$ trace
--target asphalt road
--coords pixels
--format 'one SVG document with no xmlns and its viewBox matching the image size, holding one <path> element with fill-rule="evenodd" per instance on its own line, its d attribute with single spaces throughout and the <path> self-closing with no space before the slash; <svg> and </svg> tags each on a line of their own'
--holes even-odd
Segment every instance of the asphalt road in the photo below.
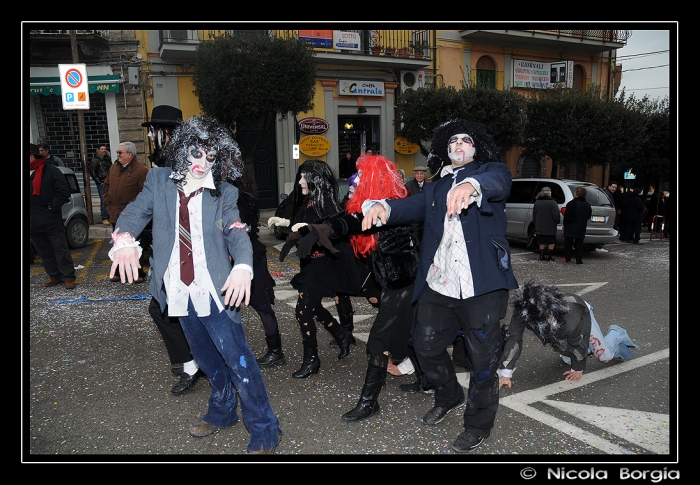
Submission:
<svg viewBox="0 0 700 485">
<path fill-rule="evenodd" d="M 296 293 L 288 283 L 299 267 L 294 253 L 284 262 L 278 262 L 280 242 L 266 232 L 261 238 L 268 246 L 268 266 L 276 282 L 277 312 L 287 365 L 263 370 L 269 396 L 284 433 L 275 455 L 262 458 L 275 463 L 337 462 L 440 462 L 499 463 L 513 465 L 515 473 L 527 465 L 571 462 L 612 463 L 677 463 L 676 367 L 677 363 L 677 305 L 670 305 L 675 245 L 656 239 L 642 246 L 611 244 L 609 254 L 587 254 L 582 265 L 538 261 L 535 254 L 514 243 L 511 254 L 518 282 L 532 279 L 583 295 L 592 304 L 604 333 L 612 323 L 624 327 L 639 346 L 635 359 L 603 364 L 589 357 L 587 372 L 579 384 L 563 381 L 564 366 L 557 354 L 526 333 L 525 346 L 512 389 L 503 389 L 496 423 L 490 438 L 469 454 L 458 454 L 450 447 L 462 428 L 461 410 L 451 413 L 437 426 L 422 425 L 421 418 L 433 405 L 432 395 L 402 393 L 398 385 L 413 381 L 413 376 L 389 377 L 380 398 L 381 413 L 358 423 L 343 423 L 339 417 L 355 406 L 364 380 L 366 364 L 363 342 L 376 312 L 364 299 L 353 298 L 358 345 L 344 361 L 337 361 L 337 349 L 329 347 L 330 334 L 319 328 L 321 371 L 307 379 L 292 379 L 302 360 L 301 338 L 294 316 Z M 182 462 L 255 461 L 245 454 L 249 436 L 242 422 L 206 438 L 192 438 L 187 427 L 205 413 L 211 387 L 203 379 L 186 395 L 177 397 L 169 392 L 176 382 L 161 338 L 148 313 L 148 284 L 125 285 L 109 282 L 108 239 L 94 238 L 82 249 L 72 251 L 78 274 L 76 290 L 40 286 L 47 279 L 39 260 L 22 271 L 23 289 L 30 305 L 23 307 L 22 462 Z M 244 309 L 244 324 L 250 345 L 257 356 L 265 350 L 263 328 L 253 309 Z M 458 366 L 461 380 L 466 387 L 469 376 Z M 324 303 L 336 314 L 331 298 Z"/>
</svg>

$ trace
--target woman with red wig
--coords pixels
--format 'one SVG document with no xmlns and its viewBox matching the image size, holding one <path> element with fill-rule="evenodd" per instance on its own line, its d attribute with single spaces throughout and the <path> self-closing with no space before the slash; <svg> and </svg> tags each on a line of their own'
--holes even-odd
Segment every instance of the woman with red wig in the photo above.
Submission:
<svg viewBox="0 0 700 485">
<path fill-rule="evenodd" d="M 362 232 L 362 202 L 368 199 L 396 199 L 406 197 L 407 191 L 403 184 L 402 178 L 394 163 L 380 155 L 360 157 L 357 162 L 358 182 L 354 196 L 348 200 L 345 212 L 325 220 L 323 224 L 314 224 L 298 229 L 303 237 L 297 250 L 300 257 L 318 242 L 329 245 L 332 241 L 348 236 L 356 257 L 367 257 L 374 277 L 383 291 L 377 315 L 371 328 L 367 343 L 368 366 L 365 380 L 357 406 L 342 416 L 342 420 L 348 422 L 362 420 L 379 412 L 378 397 L 385 382 L 389 359 L 401 360 L 410 355 L 409 341 L 413 317 L 411 298 L 419 261 L 417 231 L 414 225 L 387 226 Z"/>
</svg>

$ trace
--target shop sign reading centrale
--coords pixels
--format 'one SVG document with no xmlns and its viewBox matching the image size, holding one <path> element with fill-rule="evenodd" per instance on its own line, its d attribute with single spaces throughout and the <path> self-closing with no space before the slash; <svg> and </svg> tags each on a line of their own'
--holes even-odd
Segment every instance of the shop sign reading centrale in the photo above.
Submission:
<svg viewBox="0 0 700 485">
<path fill-rule="evenodd" d="M 327 121 L 321 118 L 315 117 L 308 117 L 298 121 L 300 131 L 305 133 L 312 134 L 318 134 L 326 132 L 329 128 L 329 125 Z"/>
<path fill-rule="evenodd" d="M 331 147 L 330 141 L 324 137 L 316 135 L 310 135 L 302 138 L 299 142 L 299 148 L 302 153 L 309 156 L 319 156 L 328 153 Z"/>
<path fill-rule="evenodd" d="M 338 80 L 338 95 L 359 96 L 385 96 L 384 82 L 355 80 Z"/>
</svg>

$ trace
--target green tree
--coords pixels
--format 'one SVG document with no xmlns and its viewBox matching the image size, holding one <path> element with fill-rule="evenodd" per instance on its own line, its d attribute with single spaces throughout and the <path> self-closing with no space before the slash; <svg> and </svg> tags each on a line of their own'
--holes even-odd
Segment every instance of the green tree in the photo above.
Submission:
<svg viewBox="0 0 700 485">
<path fill-rule="evenodd" d="M 501 160 L 505 160 L 505 152 L 509 149 L 522 143 L 527 119 L 526 115 L 527 109 L 527 102 L 524 96 L 509 90 L 497 90 L 478 87 L 466 87 L 458 92 L 460 102 L 459 111 L 460 117 L 481 123 L 492 136 L 500 151 Z"/>
<path fill-rule="evenodd" d="M 303 41 L 295 39 L 282 39 L 261 35 L 243 35 L 239 33 L 215 38 L 200 43 L 195 52 L 195 65 L 193 79 L 194 91 L 205 114 L 215 118 L 229 127 L 234 134 L 244 126 L 254 126 L 261 131 L 259 137 L 247 141 L 242 137 L 237 137 L 245 162 L 246 174 L 252 190 L 257 193 L 254 174 L 254 155 L 260 142 L 274 129 L 277 118 L 284 119 L 291 113 L 305 112 L 312 109 L 315 89 L 316 62 L 311 48 Z"/>
<path fill-rule="evenodd" d="M 504 156 L 505 151 L 521 142 L 525 127 L 526 101 L 524 97 L 511 91 L 500 91 L 481 88 L 464 87 L 458 91 L 451 87 L 440 88 L 428 87 L 404 92 L 397 103 L 397 121 L 402 128 L 396 132 L 412 142 L 419 144 L 424 155 L 428 155 L 434 128 L 450 119 L 463 118 L 482 123 L 501 149 L 501 156 Z"/>
<path fill-rule="evenodd" d="M 396 110 L 395 121 L 398 125 L 397 134 L 406 138 L 411 142 L 418 144 L 423 155 L 428 156 L 434 128 L 448 120 L 458 117 L 459 111 L 459 98 L 456 90 L 452 87 L 437 88 L 433 86 L 429 86 L 415 90 L 407 90 L 399 97 Z"/>
</svg>

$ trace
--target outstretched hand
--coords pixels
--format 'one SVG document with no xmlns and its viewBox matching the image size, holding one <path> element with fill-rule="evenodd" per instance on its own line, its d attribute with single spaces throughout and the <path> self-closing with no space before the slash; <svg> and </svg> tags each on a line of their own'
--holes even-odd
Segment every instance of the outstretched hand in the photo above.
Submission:
<svg viewBox="0 0 700 485">
<path fill-rule="evenodd" d="M 576 371 L 566 371 L 562 374 L 565 376 L 565 379 L 571 382 L 576 382 L 581 380 L 583 373 L 584 372 Z"/>
<path fill-rule="evenodd" d="M 299 231 L 303 234 L 305 229 L 308 229 L 308 234 L 304 235 L 298 246 L 297 253 L 300 258 L 309 256 L 313 251 L 313 246 L 319 244 L 327 249 L 333 254 L 340 252 L 334 246 L 330 239 L 332 232 L 332 227 L 328 224 L 324 223 L 322 224 L 311 224 Z"/>
<path fill-rule="evenodd" d="M 505 387 L 511 388 L 512 386 L 512 382 L 511 378 L 507 377 L 500 376 L 499 379 L 499 389 Z"/>
<path fill-rule="evenodd" d="M 294 247 L 297 243 L 300 240 L 301 236 L 299 232 L 292 232 L 287 236 L 287 240 L 284 245 L 280 253 L 279 258 L 279 262 L 283 262 L 290 251 L 292 247 Z"/>
<path fill-rule="evenodd" d="M 116 250 L 113 257 L 114 259 L 110 270 L 109 277 L 113 278 L 117 269 L 119 269 L 119 273 L 122 283 L 132 283 L 139 278 L 138 271 L 141 267 L 139 260 L 139 251 L 137 247 L 123 247 L 123 248 Z"/>
</svg>

